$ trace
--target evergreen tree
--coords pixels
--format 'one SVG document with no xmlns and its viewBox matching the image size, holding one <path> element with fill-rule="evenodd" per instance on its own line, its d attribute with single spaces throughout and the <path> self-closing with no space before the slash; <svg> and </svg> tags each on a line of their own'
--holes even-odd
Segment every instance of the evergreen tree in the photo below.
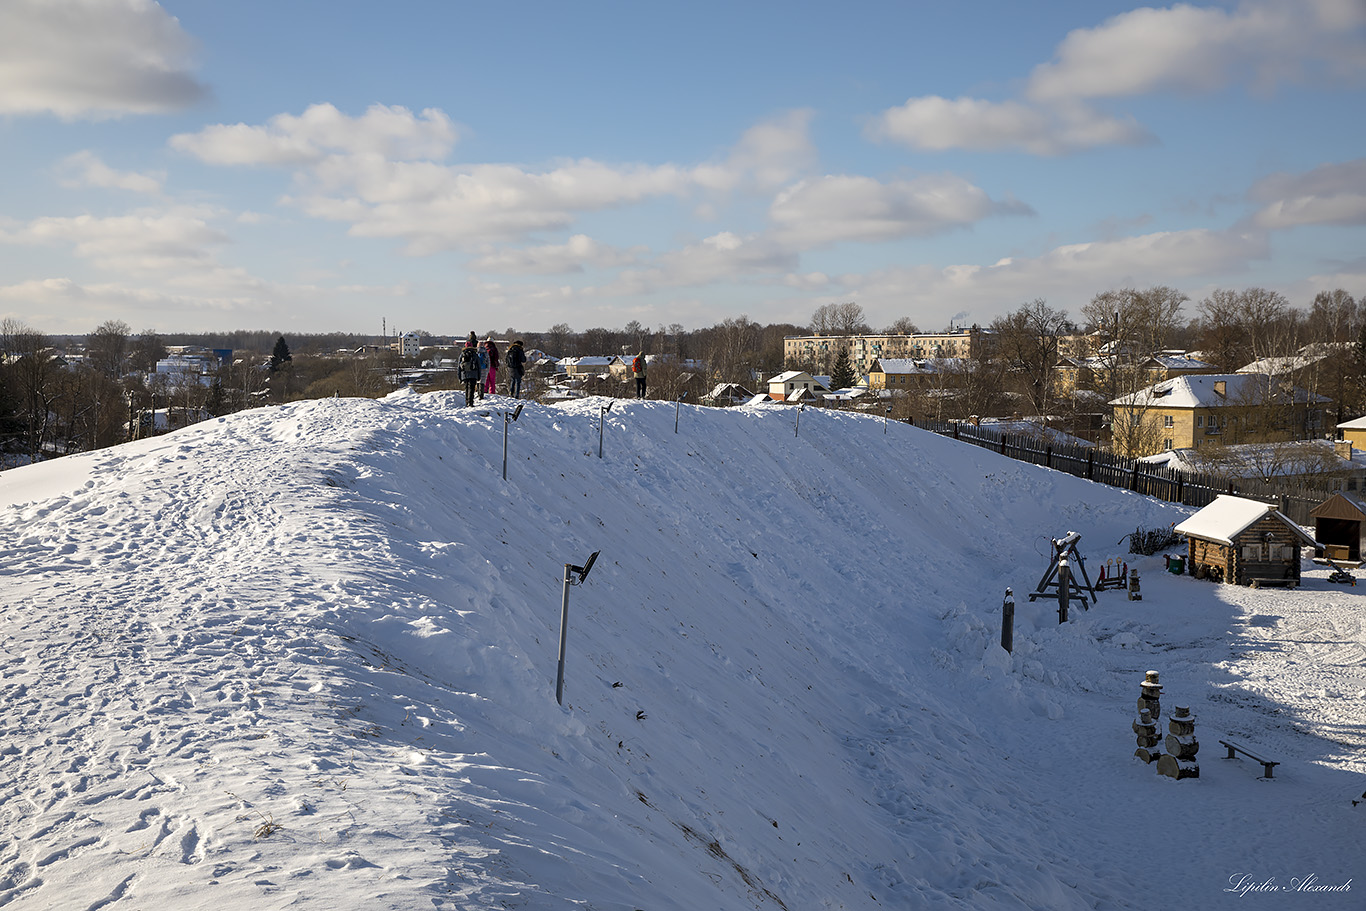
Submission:
<svg viewBox="0 0 1366 911">
<path fill-rule="evenodd" d="M 270 367 L 271 373 L 279 370 L 284 363 L 293 361 L 289 347 L 282 334 L 280 335 L 275 344 L 270 359 Z"/>
<path fill-rule="evenodd" d="M 841 347 L 837 353 L 832 367 L 831 378 L 833 389 L 844 389 L 853 385 L 856 380 L 856 376 L 851 362 L 847 348 Z"/>
</svg>

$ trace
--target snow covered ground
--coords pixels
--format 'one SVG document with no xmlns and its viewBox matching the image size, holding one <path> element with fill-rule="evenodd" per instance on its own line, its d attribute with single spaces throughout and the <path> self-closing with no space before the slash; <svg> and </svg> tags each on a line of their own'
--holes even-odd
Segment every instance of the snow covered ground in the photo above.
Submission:
<svg viewBox="0 0 1366 911">
<path fill-rule="evenodd" d="M 1189 511 L 1023 464 L 913 428 L 850 414 L 761 406 L 722 411 L 683 406 L 657 402 L 615 403 L 598 459 L 600 399 L 526 408 L 509 430 L 508 481 L 501 480 L 504 399 L 466 410 L 458 392 L 368 400 L 329 399 L 243 413 L 143 442 L 0 473 L 0 906 L 19 909 L 625 909 L 1361 908 L 1366 878 L 1366 764 L 1366 587 L 1335 587 L 1307 563 L 1302 589 L 1252 591 L 1165 574 L 1162 557 L 1138 558 L 1143 601 L 1112 590 L 1060 627 L 1054 603 L 1025 600 L 1048 566 L 1048 538 L 1077 530 L 1093 578 L 1135 527 L 1176 523 Z M 1149 668 L 1162 674 L 1164 717 L 1180 704 L 1196 713 L 1201 778 L 1175 782 L 1133 758 L 1137 686 Z M 554 699 L 563 565 L 582 561 L 602 551 L 586 583 L 571 590 L 564 706 Z M 1271 781 L 1248 759 L 1225 760 L 1218 739 L 1230 737 L 1280 763 Z M 1001 598 L 1009 585 L 1018 600 L 1013 656 L 998 646 Z"/>
</svg>

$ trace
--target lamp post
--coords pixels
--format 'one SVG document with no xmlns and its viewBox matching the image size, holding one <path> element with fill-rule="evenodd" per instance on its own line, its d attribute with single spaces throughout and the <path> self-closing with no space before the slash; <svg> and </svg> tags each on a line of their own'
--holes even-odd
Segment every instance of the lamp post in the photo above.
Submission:
<svg viewBox="0 0 1366 911">
<path fill-rule="evenodd" d="M 503 413 L 504 422 L 502 446 L 502 480 L 507 481 L 508 439 L 508 430 L 509 424 L 516 421 L 522 410 L 524 403 L 519 403 L 513 411 Z"/>
<path fill-rule="evenodd" d="M 884 422 L 884 436 L 887 432 L 887 428 L 889 421 L 889 416 L 892 409 L 890 405 L 885 407 Z"/>
<path fill-rule="evenodd" d="M 799 436 L 800 416 L 805 407 L 804 404 L 799 404 L 797 411 L 797 416 L 794 427 L 794 437 Z"/>
<path fill-rule="evenodd" d="M 605 414 L 610 411 L 614 403 L 610 401 L 604 406 L 600 406 L 600 428 L 599 451 L 598 455 L 601 460 L 603 457 L 603 444 L 605 421 Z"/>
<path fill-rule="evenodd" d="M 679 416 L 682 400 L 687 397 L 687 392 L 685 391 L 680 393 L 676 401 L 675 430 L 675 434 L 678 434 L 679 420 Z"/>
<path fill-rule="evenodd" d="M 564 678 L 570 585 L 582 585 L 601 551 L 594 551 L 582 567 L 564 563 L 563 587 L 556 690 L 557 703 L 562 704 Z M 578 579 L 574 579 L 577 573 Z"/>
</svg>

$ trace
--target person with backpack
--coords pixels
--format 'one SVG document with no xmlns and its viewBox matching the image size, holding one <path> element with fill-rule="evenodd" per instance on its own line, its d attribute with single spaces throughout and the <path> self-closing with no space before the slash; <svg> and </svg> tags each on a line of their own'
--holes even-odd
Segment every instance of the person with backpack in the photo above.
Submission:
<svg viewBox="0 0 1366 911">
<path fill-rule="evenodd" d="M 636 388 L 636 393 L 638 398 L 644 398 L 646 394 L 647 379 L 646 378 L 646 361 L 643 353 L 638 353 L 635 357 L 632 363 L 632 370 L 635 378 Z"/>
<path fill-rule="evenodd" d="M 496 394 L 497 373 L 500 361 L 498 348 L 491 336 L 485 340 L 488 362 L 488 370 L 483 393 L 490 395 Z"/>
<path fill-rule="evenodd" d="M 464 384 L 466 408 L 473 405 L 480 376 L 480 369 L 478 351 L 472 337 L 466 344 L 461 353 L 458 370 L 460 378 Z"/>
<path fill-rule="evenodd" d="M 489 363 L 486 342 L 479 342 L 477 348 L 477 355 L 479 363 L 480 371 L 477 381 L 477 394 L 479 401 L 484 398 L 485 383 L 489 369 Z"/>
<path fill-rule="evenodd" d="M 514 398 L 520 398 L 520 394 L 526 359 L 522 339 L 516 339 L 511 344 L 506 354 L 506 360 L 509 370 L 509 394 Z"/>
</svg>

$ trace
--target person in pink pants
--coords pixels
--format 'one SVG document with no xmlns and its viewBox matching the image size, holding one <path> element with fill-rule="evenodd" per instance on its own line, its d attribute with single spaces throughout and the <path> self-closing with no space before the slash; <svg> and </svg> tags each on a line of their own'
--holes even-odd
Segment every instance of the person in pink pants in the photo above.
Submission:
<svg viewBox="0 0 1366 911">
<path fill-rule="evenodd" d="M 485 340 L 489 366 L 484 389 L 486 395 L 496 394 L 496 376 L 499 365 L 499 351 L 491 336 Z"/>
</svg>

